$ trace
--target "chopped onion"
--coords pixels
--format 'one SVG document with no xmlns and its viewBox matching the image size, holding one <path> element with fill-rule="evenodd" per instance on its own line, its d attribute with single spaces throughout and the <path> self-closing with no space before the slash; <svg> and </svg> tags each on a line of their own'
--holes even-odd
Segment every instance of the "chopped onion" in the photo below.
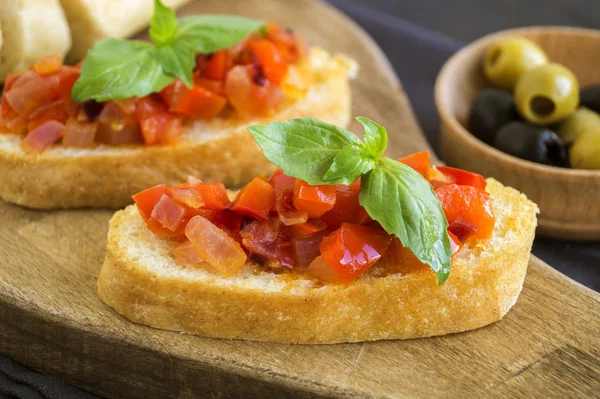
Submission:
<svg viewBox="0 0 600 399">
<path fill-rule="evenodd" d="M 58 140 L 63 135 L 64 129 L 64 125 L 58 121 L 51 120 L 41 125 L 30 132 L 27 135 L 22 142 L 24 148 L 28 151 L 38 152 L 40 153 Z"/>
<path fill-rule="evenodd" d="M 80 122 L 75 118 L 71 117 L 67 122 L 62 143 L 67 147 L 74 147 L 81 148 L 92 147 L 94 144 L 94 139 L 97 129 L 97 122 Z"/>
<path fill-rule="evenodd" d="M 151 216 L 153 218 L 157 221 L 165 228 L 174 232 L 177 230 L 185 215 L 185 208 L 176 202 L 166 194 L 163 194 L 152 211 Z"/>
</svg>

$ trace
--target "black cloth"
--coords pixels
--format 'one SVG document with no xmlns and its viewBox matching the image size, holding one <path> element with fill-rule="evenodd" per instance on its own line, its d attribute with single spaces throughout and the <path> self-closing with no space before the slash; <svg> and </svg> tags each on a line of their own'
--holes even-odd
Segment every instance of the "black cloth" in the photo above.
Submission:
<svg viewBox="0 0 600 399">
<path fill-rule="evenodd" d="M 338 7 L 364 27 L 377 42 L 388 56 L 409 97 L 420 124 L 433 148 L 437 148 L 438 118 L 433 99 L 433 88 L 436 76 L 443 62 L 453 53 L 463 45 L 461 42 L 414 25 L 395 17 L 360 6 L 344 0 L 331 0 L 331 3 Z M 600 290 L 600 271 L 597 267 L 600 262 L 600 246 L 598 242 L 588 243 L 579 243 L 538 237 L 535 241 L 533 252 L 543 260 L 574 279 L 596 290 Z M 56 399 L 71 398 L 86 399 L 97 397 L 67 385 L 60 379 L 36 373 L 6 357 L 0 355 L 0 398 L 35 399 L 39 398 Z"/>
</svg>

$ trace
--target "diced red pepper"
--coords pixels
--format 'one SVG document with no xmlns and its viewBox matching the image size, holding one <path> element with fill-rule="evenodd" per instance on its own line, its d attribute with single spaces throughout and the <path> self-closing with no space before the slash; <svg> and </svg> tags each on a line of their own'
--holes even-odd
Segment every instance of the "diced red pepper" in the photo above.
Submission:
<svg viewBox="0 0 600 399">
<path fill-rule="evenodd" d="M 327 224 L 321 220 L 315 219 L 316 220 L 311 220 L 304 223 L 290 226 L 291 230 L 295 237 L 300 237 L 312 234 L 318 232 L 322 231 L 328 228 Z"/>
<path fill-rule="evenodd" d="M 422 151 L 402 158 L 398 159 L 398 161 L 412 168 L 416 171 L 420 173 L 428 182 L 431 178 L 431 166 L 430 155 L 428 151 Z"/>
<path fill-rule="evenodd" d="M 192 184 L 192 188 L 199 192 L 202 198 L 204 208 L 215 210 L 223 210 L 228 207 L 230 203 L 225 186 L 220 183 L 204 183 L 203 182 Z"/>
<path fill-rule="evenodd" d="M 169 109 L 170 111 L 184 115 L 188 117 L 206 120 L 214 119 L 224 108 L 227 103 L 226 99 L 200 86 L 195 86 L 191 88 L 186 87 L 181 81 L 176 81 L 174 91 L 171 98 Z"/>
<path fill-rule="evenodd" d="M 323 215 L 323 219 L 328 226 L 332 229 L 338 229 L 343 223 L 366 224 L 372 220 L 364 208 L 359 204 L 360 181 L 358 181 L 349 186 L 343 185 L 336 185 L 336 201 L 334 207 Z"/>
<path fill-rule="evenodd" d="M 65 124 L 69 117 L 64 103 L 61 99 L 42 106 L 37 109 L 29 115 L 27 128 L 30 132 L 45 123 L 52 120 Z"/>
<path fill-rule="evenodd" d="M 136 194 L 132 196 L 132 200 L 133 199 L 143 220 L 146 221 L 150 218 L 152 212 L 159 200 L 163 195 L 171 196 L 171 189 L 165 185 L 161 184 L 147 189 Z"/>
<path fill-rule="evenodd" d="M 486 239 L 491 236 L 494 226 L 495 220 L 491 205 L 490 194 L 476 187 L 452 184 L 435 189 L 436 194 L 441 203 L 445 215 L 449 224 L 449 230 L 463 241 L 482 239 Z"/>
<path fill-rule="evenodd" d="M 437 170 L 443 174 L 451 179 L 453 183 L 460 185 L 466 185 L 475 187 L 480 189 L 485 190 L 487 184 L 485 179 L 482 175 L 475 173 L 459 169 L 446 166 L 436 166 Z"/>
<path fill-rule="evenodd" d="M 267 181 L 260 177 L 256 177 L 243 188 L 234 201 L 231 210 L 240 214 L 264 220 L 268 219 L 269 213 L 275 204 L 275 193 L 273 188 Z"/>
<path fill-rule="evenodd" d="M 342 282 L 348 283 L 353 281 L 357 278 L 365 271 L 378 261 L 387 250 L 392 238 L 391 236 L 381 230 L 353 224 L 344 223 L 340 228 L 324 238 L 320 246 L 321 255 L 326 264 L 337 274 L 337 278 Z"/>
<path fill-rule="evenodd" d="M 192 243 L 201 258 L 217 269 L 220 273 L 227 276 L 233 274 L 241 268 L 247 260 L 247 256 L 238 242 L 233 239 L 224 231 L 208 220 L 200 216 L 196 216 L 189 221 L 185 230 L 185 235 Z"/>
<path fill-rule="evenodd" d="M 172 122 L 178 118 L 169 113 L 165 104 L 156 97 L 150 96 L 138 100 L 135 113 L 140 125 L 141 132 L 144 138 L 145 143 L 150 145 L 159 143 L 166 144 L 179 136 L 180 127 Z"/>
<path fill-rule="evenodd" d="M 43 76 L 54 74 L 59 72 L 63 65 L 61 57 L 56 55 L 44 57 L 36 61 L 33 67 L 33 69 L 38 75 Z"/>
<path fill-rule="evenodd" d="M 209 57 L 208 58 L 205 63 L 201 70 L 201 76 L 208 79 L 219 80 L 224 80 L 227 72 L 231 69 L 233 65 L 233 61 L 230 53 L 226 50 L 223 50 L 216 52 Z"/>
<path fill-rule="evenodd" d="M 309 217 L 319 217 L 334 207 L 336 200 L 336 186 L 332 185 L 311 185 L 299 179 L 295 182 L 293 204 L 296 209 L 307 213 Z"/>
<path fill-rule="evenodd" d="M 282 57 L 274 43 L 266 39 L 252 41 L 251 46 L 252 51 L 257 58 L 264 74 L 266 78 L 277 85 L 281 84 L 287 72 L 288 65 Z"/>
</svg>

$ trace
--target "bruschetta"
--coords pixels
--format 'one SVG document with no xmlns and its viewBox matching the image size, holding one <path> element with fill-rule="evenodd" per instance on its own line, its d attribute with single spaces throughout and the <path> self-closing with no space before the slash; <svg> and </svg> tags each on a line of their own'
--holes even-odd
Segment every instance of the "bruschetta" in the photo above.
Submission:
<svg viewBox="0 0 600 399">
<path fill-rule="evenodd" d="M 58 56 L 41 58 L 34 66 L 8 78 L 4 87 L 0 113 L 0 197 L 7 201 L 34 208 L 123 207 L 131 202 L 131 195 L 145 188 L 162 183 L 174 184 L 191 174 L 207 181 L 220 181 L 229 186 L 239 186 L 260 173 L 269 173 L 275 168 L 263 156 L 246 129 L 248 125 L 305 116 L 312 116 L 343 126 L 349 122 L 350 100 L 349 78 L 355 73 L 356 65 L 344 56 L 331 56 L 317 46 L 309 48 L 301 36 L 271 23 L 267 25 L 238 17 L 218 16 L 195 16 L 173 23 L 173 38 L 164 39 L 156 32 L 154 43 L 108 39 L 97 44 L 82 64 L 65 67 Z M 257 28 L 244 37 L 244 26 Z M 240 37 L 240 42 L 232 42 L 232 37 Z M 180 56 L 182 64 L 172 64 Z M 194 51 L 203 48 L 210 53 Z M 157 7 L 165 7 L 157 0 Z"/>
<path fill-rule="evenodd" d="M 116 213 L 110 222 L 105 261 L 98 279 L 99 298 L 129 320 L 155 327 L 212 337 L 309 344 L 425 337 L 453 333 L 481 327 L 501 319 L 517 301 L 525 276 L 536 224 L 537 206 L 515 190 L 474 173 L 430 164 L 428 153 L 422 152 L 395 161 L 381 158 L 357 177 L 348 169 L 346 184 L 313 184 L 285 173 L 286 169 L 309 180 L 311 176 L 294 170 L 291 161 L 270 159 L 284 166 L 269 177 L 258 176 L 235 194 L 217 183 L 205 183 L 192 177 L 177 186 L 160 185 L 136 194 L 134 204 Z M 393 195 L 378 197 L 390 183 L 403 199 L 401 205 Z M 409 226 L 406 235 L 393 219 Z M 377 176 L 387 174 L 389 183 Z M 436 217 L 439 208 L 443 213 L 441 219 Z"/>
</svg>

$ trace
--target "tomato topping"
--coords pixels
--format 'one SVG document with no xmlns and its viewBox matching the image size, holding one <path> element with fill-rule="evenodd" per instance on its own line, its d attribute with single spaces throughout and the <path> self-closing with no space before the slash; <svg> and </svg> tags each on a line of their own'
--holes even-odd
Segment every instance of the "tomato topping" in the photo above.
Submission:
<svg viewBox="0 0 600 399">
<path fill-rule="evenodd" d="M 320 245 L 324 238 L 330 233 L 327 229 L 303 236 L 294 236 L 291 240 L 291 246 L 295 267 L 306 267 L 310 265 L 313 260 L 321 254 L 320 249 Z"/>
<path fill-rule="evenodd" d="M 416 171 L 420 173 L 428 182 L 431 178 L 431 166 L 430 155 L 428 151 L 422 151 L 402 158 L 399 158 L 398 161 L 412 168 Z"/>
<path fill-rule="evenodd" d="M 39 107 L 47 104 L 58 97 L 59 80 L 58 76 L 50 76 L 42 77 L 36 76 L 27 80 L 20 84 L 20 82 L 27 75 L 22 75 L 13 85 L 11 89 L 3 94 L 12 109 L 19 115 L 27 115 Z"/>
<path fill-rule="evenodd" d="M 67 110 L 63 101 L 61 100 L 57 100 L 40 107 L 30 114 L 28 120 L 27 128 L 30 132 L 41 125 L 52 120 L 65 124 L 69 117 Z"/>
<path fill-rule="evenodd" d="M 72 117 L 68 119 L 68 120 L 66 125 L 62 142 L 65 147 L 71 147 L 84 148 L 93 146 L 97 128 L 97 122 L 81 122 Z"/>
<path fill-rule="evenodd" d="M 328 226 L 333 229 L 338 229 L 343 223 L 366 224 L 372 220 L 364 208 L 359 204 L 360 179 L 358 181 L 349 186 L 343 185 L 336 185 L 336 199 L 334 207 L 323 215 L 323 219 Z"/>
<path fill-rule="evenodd" d="M 279 108 L 285 100 L 284 94 L 280 87 L 276 86 L 263 76 L 251 65 L 237 65 L 230 70 L 225 81 L 225 92 L 231 105 L 243 118 L 250 118 L 256 116 L 264 116 Z"/>
<path fill-rule="evenodd" d="M 451 184 L 435 189 L 436 194 L 441 203 L 445 215 L 448 221 L 450 231 L 463 241 L 479 239 L 486 239 L 490 237 L 492 233 L 495 220 L 491 205 L 490 194 L 476 187 Z"/>
<path fill-rule="evenodd" d="M 200 192 L 196 190 L 189 187 L 183 187 L 179 188 L 173 188 L 172 191 L 173 199 L 181 204 L 185 205 L 193 209 L 201 207 L 204 203 Z"/>
<path fill-rule="evenodd" d="M 150 218 L 152 212 L 155 206 L 163 195 L 171 195 L 171 189 L 165 185 L 157 185 L 133 195 L 132 198 L 134 201 L 142 218 L 146 221 Z"/>
<path fill-rule="evenodd" d="M 121 108 L 113 102 L 107 102 L 104 106 L 97 119 L 98 125 L 95 140 L 100 143 L 112 145 L 118 145 L 139 144 L 145 142 L 140 129 L 139 124 L 133 116 L 125 114 Z"/>
<path fill-rule="evenodd" d="M 195 216 L 189 222 L 185 230 L 185 234 L 203 260 L 209 263 L 219 271 L 222 275 L 232 275 L 243 266 L 247 259 L 247 255 L 238 243 L 225 232 L 214 224 L 200 216 Z"/>
<path fill-rule="evenodd" d="M 150 145 L 155 144 L 167 144 L 176 141 L 181 133 L 181 127 L 179 119 L 175 116 L 169 113 L 165 104 L 156 97 L 145 97 L 137 102 L 135 109 L 135 114 L 139 122 L 140 127 L 145 143 Z"/>
<path fill-rule="evenodd" d="M 222 50 L 215 53 L 208 57 L 201 70 L 201 76 L 208 79 L 217 80 L 222 80 L 225 78 L 226 74 L 233 65 L 233 60 L 230 54 L 227 50 Z"/>
<path fill-rule="evenodd" d="M 174 232 L 179 228 L 180 224 L 183 220 L 186 213 L 185 207 L 179 204 L 167 194 L 163 194 L 152 210 L 151 217 L 160 223 L 165 228 Z"/>
<path fill-rule="evenodd" d="M 47 148 L 62 137 L 64 130 L 64 125 L 59 122 L 51 120 L 51 121 L 46 122 L 40 126 L 29 132 L 22 142 L 23 148 L 27 151 L 42 153 Z"/>
<path fill-rule="evenodd" d="M 466 185 L 475 187 L 480 189 L 485 190 L 487 184 L 485 179 L 482 175 L 475 173 L 459 169 L 446 166 L 436 166 L 437 170 L 441 172 L 444 175 L 450 178 L 451 182 L 460 185 Z"/>
<path fill-rule="evenodd" d="M 336 186 L 330 185 L 311 185 L 299 179 L 295 181 L 294 191 L 293 204 L 296 209 L 307 213 L 309 217 L 319 217 L 334 207 L 336 200 Z"/>
<path fill-rule="evenodd" d="M 275 203 L 275 193 L 273 187 L 265 180 L 259 177 L 256 177 L 243 188 L 234 201 L 231 210 L 241 214 L 264 220 L 268 219 L 270 210 L 272 209 Z"/>
<path fill-rule="evenodd" d="M 220 183 L 211 183 L 209 184 L 200 182 L 195 184 L 191 185 L 193 189 L 199 192 L 202 198 L 203 206 L 205 208 L 215 210 L 223 210 L 228 207 L 230 203 L 225 186 Z"/>
<path fill-rule="evenodd" d="M 38 75 L 43 76 L 54 74 L 59 72 L 63 66 L 61 57 L 54 55 L 56 56 L 50 56 L 44 57 L 40 59 L 34 64 L 33 69 Z"/>
<path fill-rule="evenodd" d="M 169 110 L 176 113 L 184 115 L 188 117 L 206 120 L 212 120 L 223 110 L 227 103 L 226 99 L 200 86 L 195 86 L 191 88 L 186 87 L 182 81 L 179 80 L 174 83 L 174 90 L 170 102 Z"/>
<path fill-rule="evenodd" d="M 258 255 L 267 262 L 269 266 L 281 266 L 293 268 L 293 256 L 289 241 L 290 236 L 278 219 L 269 219 L 267 220 L 257 220 L 248 224 L 241 230 L 242 244 L 252 255 Z"/>
<path fill-rule="evenodd" d="M 282 58 L 276 45 L 272 42 L 266 39 L 263 39 L 252 42 L 251 47 L 252 51 L 257 58 L 264 74 L 267 79 L 278 85 L 282 83 L 284 77 L 287 71 L 287 63 Z"/>
<path fill-rule="evenodd" d="M 391 236 L 380 230 L 354 224 L 344 223 L 340 228 L 324 238 L 320 246 L 321 255 L 326 264 L 336 273 L 339 280 L 347 283 L 351 282 L 357 278 L 365 271 L 378 261 L 386 251 L 391 241 Z"/>
</svg>

